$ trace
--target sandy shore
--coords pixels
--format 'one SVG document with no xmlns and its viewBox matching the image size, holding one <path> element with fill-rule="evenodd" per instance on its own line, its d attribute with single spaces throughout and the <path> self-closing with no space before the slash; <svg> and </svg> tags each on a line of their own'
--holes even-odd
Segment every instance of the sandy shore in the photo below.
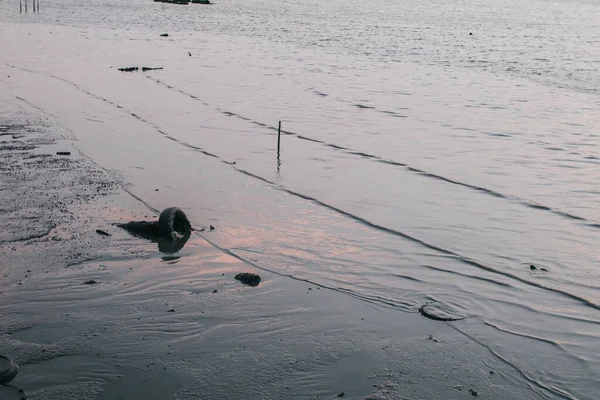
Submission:
<svg viewBox="0 0 600 400">
<path fill-rule="evenodd" d="M 49 123 L 46 116 L 20 99 L 4 80 L 0 82 L 0 153 L 2 221 L 0 244 L 2 283 L 0 294 L 0 353 L 12 356 L 22 368 L 12 385 L 24 390 L 30 399 L 277 399 L 290 398 L 409 399 L 455 399 L 464 398 L 521 399 L 535 397 L 528 384 L 519 385 L 519 373 L 484 347 L 447 324 L 367 302 L 338 291 L 262 271 L 221 251 L 196 234 L 177 256 L 161 254 L 154 243 L 132 237 L 113 225 L 118 222 L 157 218 L 154 213 L 124 190 L 118 178 L 78 152 L 72 135 Z M 263 280 L 257 288 L 243 286 L 233 278 L 238 272 L 257 272 Z M 70 152 L 68 156 L 57 155 L 58 150 Z M 107 232 L 112 236 L 96 234 L 97 229 Z"/>
</svg>

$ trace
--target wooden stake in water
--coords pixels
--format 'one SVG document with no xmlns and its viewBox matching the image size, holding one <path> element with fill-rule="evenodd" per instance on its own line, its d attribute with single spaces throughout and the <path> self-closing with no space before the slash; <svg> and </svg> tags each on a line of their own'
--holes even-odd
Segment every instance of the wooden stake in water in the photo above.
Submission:
<svg viewBox="0 0 600 400">
<path fill-rule="evenodd" d="M 278 132 L 278 138 L 277 153 L 279 157 L 280 149 L 280 145 L 281 129 L 281 121 L 279 121 Z"/>
<path fill-rule="evenodd" d="M 27 5 L 27 0 L 24 0 L 25 4 L 25 11 L 27 14 L 28 10 Z"/>
<path fill-rule="evenodd" d="M 36 10 L 36 0 L 33 0 L 33 11 L 35 14 Z"/>
<path fill-rule="evenodd" d="M 20 6 L 20 12 L 21 14 L 23 10 L 22 9 L 22 0 L 20 0 L 19 4 Z"/>
</svg>

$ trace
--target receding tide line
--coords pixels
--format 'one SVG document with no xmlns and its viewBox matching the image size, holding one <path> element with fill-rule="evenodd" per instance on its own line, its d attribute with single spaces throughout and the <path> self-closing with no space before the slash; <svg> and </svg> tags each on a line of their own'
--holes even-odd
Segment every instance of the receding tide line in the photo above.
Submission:
<svg viewBox="0 0 600 400">
<path fill-rule="evenodd" d="M 494 273 L 509 277 L 525 284 L 549 291 L 561 294 L 565 296 L 580 302 L 594 309 L 600 310 L 600 305 L 582 297 L 573 294 L 556 288 L 552 288 L 538 283 L 530 281 L 508 272 L 503 272 L 495 269 L 451 251 L 429 243 L 407 234 L 372 222 L 368 220 L 326 203 L 314 197 L 291 190 L 250 172 L 237 167 L 233 162 L 228 162 L 211 153 L 207 154 L 201 150 L 204 154 L 219 159 L 232 167 L 239 172 L 264 182 L 270 185 L 274 188 L 315 203 L 323 207 L 370 227 L 405 239 L 416 243 L 428 248 L 456 258 L 466 264 Z M 132 116 L 132 112 L 107 99 L 96 95 L 63 78 L 52 75 L 49 75 L 6 64 L 10 67 L 36 74 L 40 74 L 54 78 L 69 84 L 88 95 L 117 107 L 126 113 Z M 133 115 L 138 120 L 149 125 L 164 135 L 166 134 L 157 125 L 142 118 L 136 115 Z M 141 199 L 132 194 L 130 191 L 124 188 L 131 195 L 152 209 L 152 208 Z M 180 144 L 199 150 L 199 148 L 190 145 L 185 142 Z"/>
<path fill-rule="evenodd" d="M 405 163 L 400 162 L 383 158 L 383 157 L 355 150 L 331 143 L 329 143 L 291 131 L 286 131 L 282 130 L 281 132 L 287 135 L 293 136 L 299 139 L 318 143 L 331 148 L 342 151 L 347 154 L 356 156 L 373 161 L 388 164 L 393 166 L 402 167 L 409 171 L 424 177 L 430 178 L 447 183 L 460 186 L 480 192 L 494 197 L 516 202 L 531 208 L 549 212 L 573 220 L 586 222 L 588 227 L 600 229 L 600 223 L 585 218 L 566 211 L 537 203 L 517 196 L 503 194 L 495 190 L 459 181 L 412 167 Z M 277 131 L 276 127 L 260 122 L 230 111 L 225 111 L 217 107 L 219 111 L 228 116 L 235 117 L 272 130 Z M 198 97 L 185 91 L 180 89 L 176 89 L 171 85 L 149 75 L 144 75 L 149 79 L 168 88 L 176 91 L 197 101 L 201 101 Z M 204 105 L 209 105 L 203 102 Z"/>
<path fill-rule="evenodd" d="M 516 365 L 500 354 L 490 346 L 482 342 L 473 336 L 460 329 L 454 324 L 447 323 L 447 325 L 476 343 L 485 348 L 494 356 L 502 362 L 510 366 L 529 383 L 549 392 L 564 399 L 573 400 L 577 400 L 572 395 L 565 391 L 545 384 L 533 378 L 528 375 Z"/>
</svg>

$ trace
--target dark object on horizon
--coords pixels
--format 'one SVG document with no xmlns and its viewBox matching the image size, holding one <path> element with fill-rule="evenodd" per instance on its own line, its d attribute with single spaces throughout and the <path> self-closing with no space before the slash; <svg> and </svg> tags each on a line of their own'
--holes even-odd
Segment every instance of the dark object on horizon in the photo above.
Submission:
<svg viewBox="0 0 600 400">
<path fill-rule="evenodd" d="M 101 235 L 104 236 L 111 236 L 110 234 L 102 230 L 98 229 L 97 228 L 96 233 Z"/>
<path fill-rule="evenodd" d="M 157 70 L 161 70 L 164 68 L 162 67 L 142 67 L 141 70 L 144 71 Z"/>
<path fill-rule="evenodd" d="M 16 376 L 18 372 L 18 366 L 15 361 L 8 357 L 9 356 L 0 355 L 0 385 L 5 385 L 12 381 Z"/>
<path fill-rule="evenodd" d="M 70 155 L 71 153 L 67 151 L 59 151 L 55 153 L 58 155 Z"/>
<path fill-rule="evenodd" d="M 469 35 L 472 36 L 474 34 L 471 32 L 469 32 Z"/>
<path fill-rule="evenodd" d="M 255 287 L 256 286 L 260 283 L 261 279 L 257 274 L 249 273 L 240 273 L 235 276 L 235 279 L 240 281 L 240 282 L 249 286 Z"/>
<path fill-rule="evenodd" d="M 159 35 L 162 37 L 167 37 L 170 35 L 168 33 L 164 33 L 164 34 Z"/>
<path fill-rule="evenodd" d="M 126 67 L 122 68 L 118 68 L 118 70 L 124 72 L 129 72 L 136 71 L 140 68 L 136 67 Z"/>
<path fill-rule="evenodd" d="M 97 284 L 97 281 L 93 280 L 89 280 L 83 283 L 85 285 L 92 285 Z"/>
<path fill-rule="evenodd" d="M 191 0 L 191 3 L 198 4 L 214 4 L 212 3 L 208 0 Z"/>
<path fill-rule="evenodd" d="M 530 269 L 532 270 L 536 270 L 538 268 L 536 266 L 532 265 L 530 265 Z"/>
<path fill-rule="evenodd" d="M 191 236 L 191 225 L 187 217 L 183 211 L 176 207 L 169 207 L 162 211 L 158 221 L 133 221 L 123 224 L 116 225 L 126 230 L 133 235 L 139 237 L 156 242 L 161 252 L 170 254 L 175 253 L 182 249 Z"/>
</svg>

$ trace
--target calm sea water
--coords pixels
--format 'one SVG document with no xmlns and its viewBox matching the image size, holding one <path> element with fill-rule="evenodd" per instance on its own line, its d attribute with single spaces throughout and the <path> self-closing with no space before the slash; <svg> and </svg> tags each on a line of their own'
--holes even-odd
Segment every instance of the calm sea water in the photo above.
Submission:
<svg viewBox="0 0 600 400">
<path fill-rule="evenodd" d="M 208 239 L 263 268 L 335 288 L 380 306 L 415 312 L 425 303 L 436 301 L 469 318 L 454 325 L 514 368 L 517 377 L 538 390 L 541 397 L 595 398 L 600 382 L 600 255 L 600 165 L 600 4 L 592 1 L 394 1 L 390 0 L 336 1 L 259 1 L 221 0 L 212 6 L 177 6 L 145 1 L 121 2 L 107 0 L 91 3 L 46 0 L 37 16 L 19 14 L 13 2 L 0 2 L 1 18 L 6 21 L 82 27 L 86 39 L 99 39 L 85 54 L 62 48 L 56 58 L 70 61 L 71 70 L 53 59 L 41 66 L 32 57 L 29 68 L 59 77 L 96 96 L 103 97 L 135 113 L 136 118 L 180 143 L 183 152 L 193 148 L 210 154 L 184 165 L 165 155 L 163 167 L 151 178 L 166 181 L 197 225 L 210 222 L 224 227 Z M 168 190 L 153 192 L 157 182 L 126 162 L 111 159 L 99 151 L 95 158 L 130 181 L 133 190 L 157 209 L 172 204 Z M 100 72 L 91 80 L 85 61 L 134 63 L 143 57 L 166 67 L 164 71 L 121 82 Z M 275 126 L 283 120 L 282 154 L 278 161 L 275 155 Z M 168 31 L 171 39 L 136 42 Z"/>
</svg>

